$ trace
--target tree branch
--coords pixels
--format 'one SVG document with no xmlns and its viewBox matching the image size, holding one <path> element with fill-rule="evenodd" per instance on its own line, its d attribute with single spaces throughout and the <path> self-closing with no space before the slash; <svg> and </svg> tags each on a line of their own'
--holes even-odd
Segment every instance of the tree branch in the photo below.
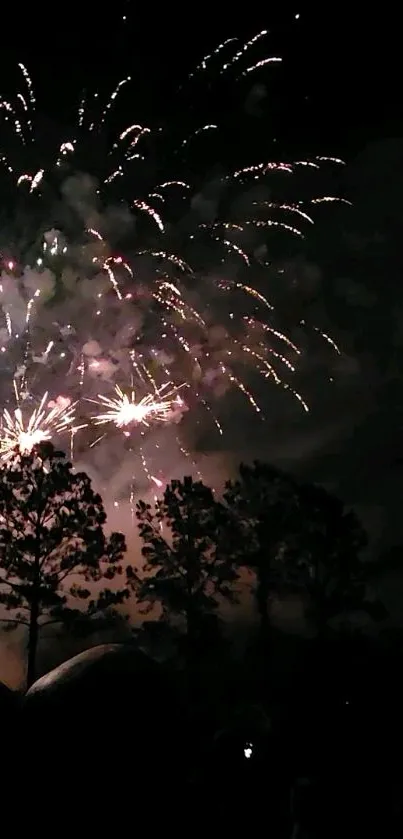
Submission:
<svg viewBox="0 0 403 839">
<path fill-rule="evenodd" d="M 5 584 L 9 586 L 12 590 L 19 592 L 21 591 L 22 586 L 12 582 L 6 578 L 0 576 L 0 585 Z"/>
<path fill-rule="evenodd" d="M 24 621 L 20 619 L 6 618 L 0 618 L 0 623 L 18 624 L 20 625 L 29 626 L 29 622 L 28 621 Z"/>
</svg>

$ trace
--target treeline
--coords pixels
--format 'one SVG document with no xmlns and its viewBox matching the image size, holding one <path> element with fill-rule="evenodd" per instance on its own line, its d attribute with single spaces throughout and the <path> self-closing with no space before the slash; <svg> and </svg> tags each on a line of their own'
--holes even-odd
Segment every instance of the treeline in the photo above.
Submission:
<svg viewBox="0 0 403 839">
<path fill-rule="evenodd" d="M 267 464 L 241 465 L 237 480 L 227 482 L 221 498 L 201 482 L 188 477 L 168 484 L 162 497 L 153 506 L 140 501 L 137 505 L 138 528 L 142 544 L 143 566 L 136 568 L 124 565 L 125 540 L 121 533 L 104 534 L 106 517 L 101 498 L 93 490 L 88 475 L 76 471 L 48 442 L 26 457 L 17 452 L 13 461 L 0 469 L 0 604 L 11 613 L 2 620 L 8 630 L 23 625 L 27 632 L 27 684 L 35 680 L 39 632 L 53 623 L 80 631 L 112 617 L 133 596 L 147 617 L 143 631 L 168 636 L 190 677 L 196 675 L 199 661 L 221 640 L 220 607 L 225 601 L 235 604 L 239 601 L 239 578 L 245 568 L 253 574 L 255 607 L 258 618 L 260 653 L 269 658 L 272 633 L 271 604 L 274 598 L 297 592 L 301 595 L 312 630 L 319 638 L 324 636 L 331 620 L 362 610 L 375 619 L 384 615 L 381 603 L 368 598 L 364 552 L 367 537 L 355 513 L 322 487 L 303 482 Z"/>
</svg>

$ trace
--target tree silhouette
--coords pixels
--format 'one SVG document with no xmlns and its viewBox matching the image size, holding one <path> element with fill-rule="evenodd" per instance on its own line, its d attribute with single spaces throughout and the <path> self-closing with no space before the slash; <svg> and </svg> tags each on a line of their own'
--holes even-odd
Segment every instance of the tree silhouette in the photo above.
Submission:
<svg viewBox="0 0 403 839">
<path fill-rule="evenodd" d="M 313 624 L 318 635 L 323 634 L 328 623 L 335 616 L 358 610 L 365 611 L 374 619 L 385 618 L 385 611 L 379 601 L 367 597 L 367 564 L 361 559 L 361 552 L 366 544 L 366 535 L 355 513 L 346 509 L 344 503 L 320 486 L 300 482 L 272 466 L 256 462 L 253 466 L 240 465 L 240 480 L 227 483 L 225 499 L 230 507 L 237 513 L 243 528 L 243 539 L 240 543 L 240 562 L 252 568 L 256 575 L 256 599 L 260 620 L 262 641 L 267 646 L 270 628 L 269 613 L 270 596 L 282 589 L 303 591 L 308 597 L 307 615 Z"/>
<path fill-rule="evenodd" d="M 142 554 L 145 560 L 144 577 L 136 576 L 137 598 L 150 612 L 155 603 L 160 603 L 162 610 L 161 618 L 177 628 L 184 627 L 185 652 L 188 670 L 196 660 L 206 635 L 211 636 L 211 623 L 214 618 L 220 599 L 234 600 L 233 584 L 238 575 L 228 547 L 228 541 L 230 537 L 228 513 L 224 505 L 215 500 L 213 492 L 201 482 L 193 482 L 192 478 L 186 476 L 183 481 L 174 480 L 166 487 L 163 498 L 157 502 L 154 508 L 142 501 L 137 504 L 137 515 L 140 535 L 143 542 Z"/>
<path fill-rule="evenodd" d="M 21 455 L 17 450 L 10 464 L 0 469 L 0 603 L 15 614 L 7 621 L 9 629 L 21 624 L 28 628 L 28 650 L 27 683 L 29 687 L 34 682 L 39 629 L 52 623 L 69 623 L 83 615 L 82 604 L 86 602 L 86 615 L 93 615 L 123 600 L 126 592 L 104 589 L 92 600 L 90 589 L 81 582 L 100 584 L 104 581 L 109 581 L 122 572 L 121 562 L 126 548 L 124 536 L 114 532 L 107 538 L 102 530 L 106 517 L 100 496 L 93 491 L 90 479 L 85 473 L 75 473 L 70 463 L 49 443 L 43 443 L 35 448 L 30 455 Z"/>
<path fill-rule="evenodd" d="M 255 595 L 257 609 L 260 619 L 260 636 L 263 647 L 267 650 L 270 638 L 270 599 L 278 588 L 282 581 L 286 572 L 286 556 L 294 548 L 296 528 L 298 521 L 298 499 L 296 482 L 285 473 L 269 465 L 256 461 L 252 466 L 241 464 L 238 481 L 227 481 L 224 497 L 230 509 L 236 514 L 241 530 L 238 546 L 238 554 L 239 562 L 253 570 L 256 576 Z"/>
<path fill-rule="evenodd" d="M 299 501 L 299 518 L 298 537 L 295 554 L 291 557 L 290 570 L 292 575 L 292 565 L 297 578 L 308 596 L 308 614 L 318 635 L 323 635 L 329 621 L 334 617 L 354 611 L 366 611 L 373 619 L 385 617 L 385 612 L 378 600 L 370 600 L 367 596 L 367 565 L 360 556 L 367 543 L 366 534 L 356 514 L 352 510 L 347 510 L 343 502 L 320 486 L 312 484 L 301 484 L 298 489 Z"/>
</svg>

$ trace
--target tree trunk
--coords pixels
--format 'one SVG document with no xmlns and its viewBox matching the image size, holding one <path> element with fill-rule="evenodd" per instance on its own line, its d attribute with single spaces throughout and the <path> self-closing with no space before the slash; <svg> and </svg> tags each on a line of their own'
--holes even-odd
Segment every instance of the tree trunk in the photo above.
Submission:
<svg viewBox="0 0 403 839">
<path fill-rule="evenodd" d="M 271 626 L 269 604 L 270 585 L 265 575 L 261 576 L 258 573 L 255 594 L 256 604 L 259 616 L 259 627 L 258 650 L 259 659 L 258 670 L 259 671 L 258 678 L 259 691 L 268 698 L 270 694 L 272 677 L 272 662 L 271 655 L 272 649 L 271 640 Z"/>
<path fill-rule="evenodd" d="M 190 544 L 186 571 L 186 674 L 189 704 L 196 702 L 197 694 L 198 674 L 196 646 L 197 648 L 197 630 L 198 622 L 194 604 L 194 588 L 198 573 L 197 564 L 194 559 L 194 553 L 193 544 Z"/>
<path fill-rule="evenodd" d="M 28 639 L 27 685 L 28 690 L 36 679 L 36 660 L 38 641 L 38 637 L 39 601 L 39 588 L 40 566 L 40 561 L 39 556 L 35 558 L 34 571 L 34 578 L 32 588 L 32 597 L 30 615 Z"/>
<path fill-rule="evenodd" d="M 36 679 L 36 658 L 38 642 L 38 627 L 39 607 L 38 598 L 32 603 L 30 617 L 28 641 L 28 653 L 27 676 L 27 689 L 29 689 Z"/>
<path fill-rule="evenodd" d="M 327 633 L 327 617 L 326 613 L 322 610 L 318 609 L 315 616 L 315 622 L 316 638 L 321 641 L 323 640 Z"/>
<path fill-rule="evenodd" d="M 318 640 L 322 640 L 327 635 L 329 615 L 330 614 L 325 592 L 317 588 L 310 594 L 311 599 L 312 621 L 314 628 L 315 636 Z"/>
<path fill-rule="evenodd" d="M 190 701 L 194 697 L 196 690 L 195 680 L 197 667 L 196 660 L 196 634 L 195 617 L 193 613 L 192 594 L 188 595 L 188 600 L 186 612 L 186 667 L 189 696 Z"/>
<path fill-rule="evenodd" d="M 269 597 L 269 588 L 267 584 L 267 581 L 258 574 L 257 579 L 255 596 L 257 608 L 259 616 L 260 626 L 260 637 L 262 649 L 266 650 L 269 646 L 270 634 Z"/>
</svg>

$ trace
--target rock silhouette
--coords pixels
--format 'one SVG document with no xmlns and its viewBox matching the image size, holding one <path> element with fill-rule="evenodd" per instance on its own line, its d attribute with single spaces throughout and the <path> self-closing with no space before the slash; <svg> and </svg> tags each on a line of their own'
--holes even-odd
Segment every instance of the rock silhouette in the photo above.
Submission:
<svg viewBox="0 0 403 839">
<path fill-rule="evenodd" d="M 135 787 L 137 791 L 147 788 L 152 770 L 156 768 L 161 760 L 168 760 L 172 751 L 176 752 L 181 741 L 179 706 L 171 683 L 163 668 L 144 653 L 130 644 L 108 644 L 95 647 L 72 658 L 38 680 L 25 695 L 22 706 L 22 723 L 26 738 L 40 765 L 47 768 L 47 778 L 52 788 L 53 778 L 47 767 L 56 765 L 57 784 L 79 769 L 92 789 L 100 783 L 100 774 L 113 765 L 120 776 L 116 780 L 120 791 Z"/>
</svg>

